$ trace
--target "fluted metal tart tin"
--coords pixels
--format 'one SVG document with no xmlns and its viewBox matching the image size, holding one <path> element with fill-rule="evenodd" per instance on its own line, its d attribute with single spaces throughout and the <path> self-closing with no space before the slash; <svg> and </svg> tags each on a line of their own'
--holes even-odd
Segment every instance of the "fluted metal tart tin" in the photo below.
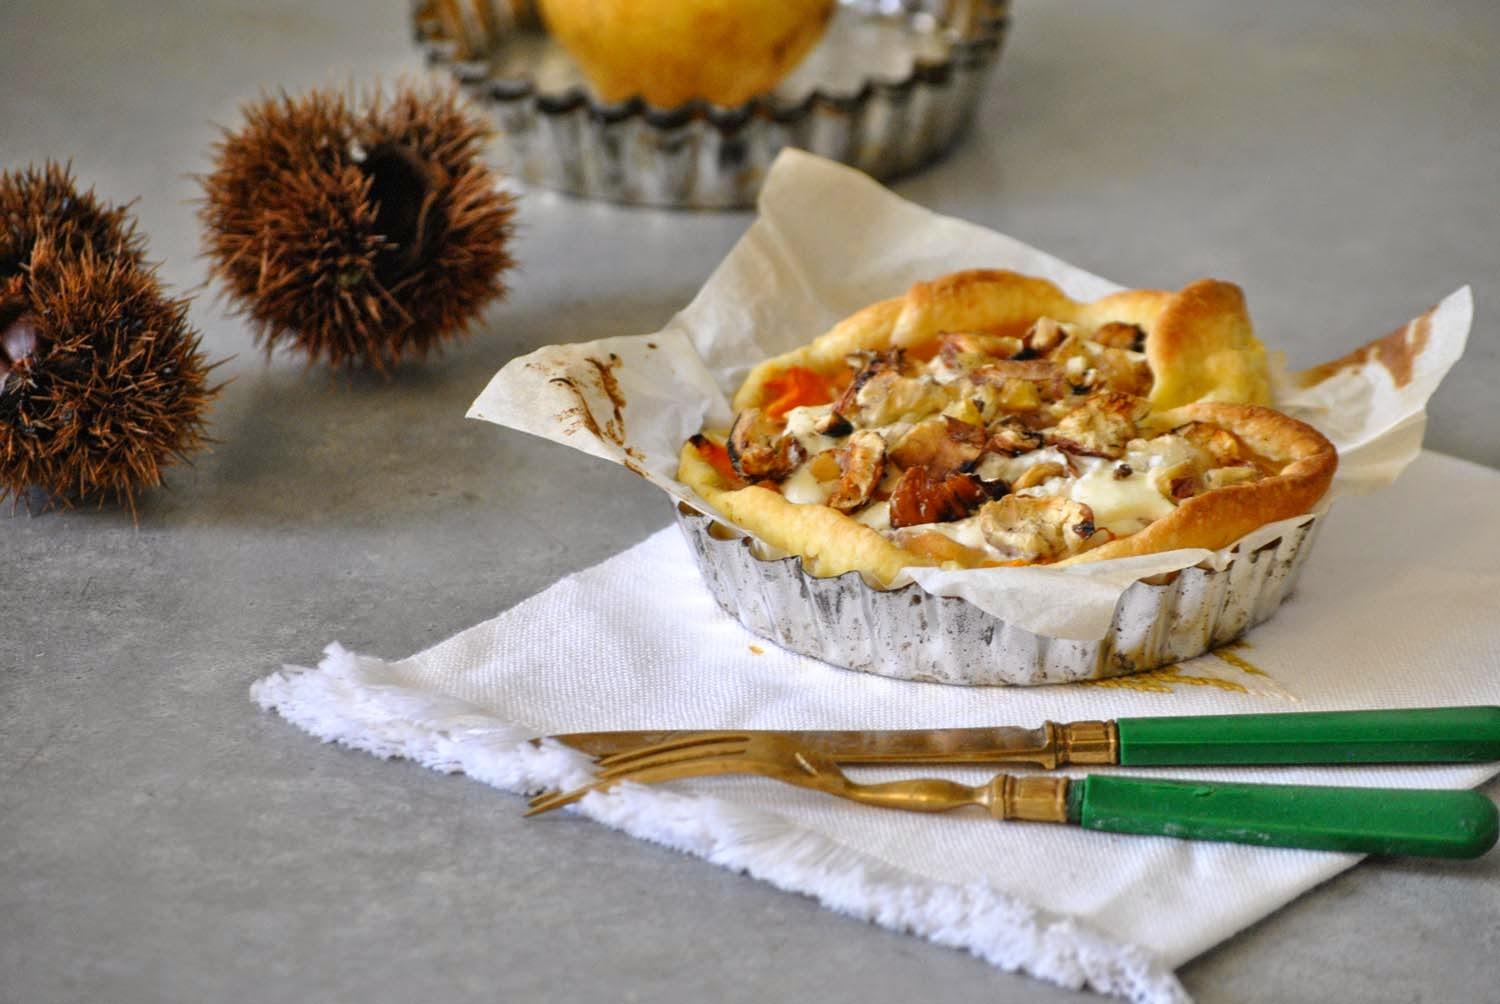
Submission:
<svg viewBox="0 0 1500 1004">
<path fill-rule="evenodd" d="M 783 146 L 794 146 L 856 167 L 879 179 L 913 171 L 949 150 L 967 129 L 1001 49 L 1008 22 L 1008 0 L 844 0 L 827 33 L 804 64 L 773 92 L 731 109 L 696 101 L 674 108 L 653 107 L 639 100 L 605 104 L 592 96 L 578 70 L 543 29 L 530 0 L 414 0 L 412 27 L 430 65 L 449 70 L 464 90 L 491 110 L 499 125 L 499 166 L 521 180 L 581 196 L 623 203 L 689 208 L 750 207 L 772 161 Z"/>
<path fill-rule="evenodd" d="M 1046 637 L 1009 624 L 962 599 L 934 596 L 915 584 L 892 590 L 872 588 L 856 573 L 820 578 L 807 574 L 799 557 L 764 558 L 757 555 L 755 541 L 680 503 L 676 515 L 707 585 L 721 607 L 752 632 L 784 648 L 842 667 L 898 679 L 968 685 L 1044 685 L 1118 676 L 1153 669 L 1194 657 L 1229 642 L 1271 616 L 1294 587 L 1323 517 L 1314 515 L 1278 538 L 1254 550 L 1234 555 L 1223 569 L 1195 566 L 1166 577 L 1167 582 L 1134 582 L 1120 598 L 1108 634 L 1093 642 Z"/>
</svg>

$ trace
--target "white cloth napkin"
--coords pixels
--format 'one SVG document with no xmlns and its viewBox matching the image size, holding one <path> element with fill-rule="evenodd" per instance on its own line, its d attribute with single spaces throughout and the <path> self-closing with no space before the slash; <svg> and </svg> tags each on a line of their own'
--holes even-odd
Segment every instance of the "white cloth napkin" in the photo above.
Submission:
<svg viewBox="0 0 1500 1004">
<path fill-rule="evenodd" d="M 669 527 L 599 566 L 571 576 L 503 614 L 410 658 L 395 663 L 354 655 L 334 644 L 317 668 L 285 667 L 252 687 L 253 699 L 315 735 L 385 757 L 399 756 L 516 792 L 584 780 L 587 760 L 561 746 L 537 751 L 523 740 L 547 733 L 618 728 L 857 728 L 985 725 L 1127 716 L 1435 706 L 1500 702 L 1500 472 L 1428 453 L 1386 492 L 1336 504 L 1311 557 L 1297 594 L 1226 660 L 1211 655 L 1121 686 L 978 689 L 900 682 L 839 670 L 761 642 L 715 608 L 676 529 Z M 968 950 L 1003 969 L 1146 1002 L 1186 999 L 1171 970 L 1357 861 L 1354 856 L 1104 834 L 1045 824 L 996 823 L 976 813 L 927 816 L 864 807 L 757 778 L 716 778 L 623 788 L 587 797 L 577 810 L 611 826 L 813 897 L 831 909 Z M 1157 773 L 1202 778 L 1406 787 L 1476 786 L 1500 768 L 1483 764 L 1459 766 L 1237 769 L 1181 768 Z M 989 770 L 947 768 L 930 772 L 976 782 Z M 916 771 L 860 769 L 859 778 L 889 778 Z"/>
</svg>

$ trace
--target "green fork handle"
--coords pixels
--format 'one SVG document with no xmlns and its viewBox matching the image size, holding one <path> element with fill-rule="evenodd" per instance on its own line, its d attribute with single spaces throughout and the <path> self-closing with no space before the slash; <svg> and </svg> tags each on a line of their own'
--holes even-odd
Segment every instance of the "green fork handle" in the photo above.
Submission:
<svg viewBox="0 0 1500 1004">
<path fill-rule="evenodd" d="M 1091 775 L 1071 781 L 1068 790 L 1068 820 L 1089 829 L 1261 845 L 1387 855 L 1468 858 L 1480 856 L 1496 843 L 1500 817 L 1493 802 L 1474 791 L 1425 790 L 1199 782 L 1102 775 Z"/>
<path fill-rule="evenodd" d="M 1119 763 L 1132 766 L 1163 765 L 1447 762 L 1482 762 L 1500 759 L 1500 706 L 1421 709 L 1139 718 L 1118 719 Z"/>
</svg>

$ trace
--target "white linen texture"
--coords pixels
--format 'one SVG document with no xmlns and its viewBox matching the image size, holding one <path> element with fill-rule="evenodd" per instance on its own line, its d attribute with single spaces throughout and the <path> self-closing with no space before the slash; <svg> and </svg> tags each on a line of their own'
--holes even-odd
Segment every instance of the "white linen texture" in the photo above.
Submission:
<svg viewBox="0 0 1500 1004">
<path fill-rule="evenodd" d="M 547 733 L 630 728 L 934 728 L 1159 715 L 1444 706 L 1500 702 L 1500 472 L 1426 452 L 1391 487 L 1375 495 L 1340 499 L 1327 520 L 1294 597 L 1237 652 L 1270 680 L 1230 667 L 1214 686 L 1164 683 L 1160 691 L 1081 685 L 1035 688 L 969 688 L 896 681 L 838 669 L 781 651 L 747 632 L 715 606 L 678 531 L 672 527 L 413 657 L 389 662 L 330 646 L 317 668 L 285 667 L 252 686 L 253 699 L 318 737 L 385 757 L 401 757 L 513 792 L 576 784 L 588 777 L 588 759 L 563 747 L 535 748 L 527 740 Z M 971 952 L 1002 969 L 1151 1004 L 1188 999 L 1172 970 L 1357 861 L 1356 856 L 1106 834 L 1047 824 L 997 823 L 974 811 L 932 816 L 865 807 L 758 778 L 712 778 L 619 789 L 586 797 L 575 809 L 607 825 L 815 898 L 830 909 Z M 1161 769 L 1134 773 L 1226 780 L 1410 787 L 1471 787 L 1498 772 L 1495 764 L 1472 765 Z M 990 768 L 851 768 L 861 780 L 928 774 L 974 782 L 990 775 Z"/>
</svg>

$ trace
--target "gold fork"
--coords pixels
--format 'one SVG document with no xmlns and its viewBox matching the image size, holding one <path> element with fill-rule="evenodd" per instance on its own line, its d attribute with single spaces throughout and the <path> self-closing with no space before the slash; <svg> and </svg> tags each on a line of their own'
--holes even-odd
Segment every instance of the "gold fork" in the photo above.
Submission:
<svg viewBox="0 0 1500 1004">
<path fill-rule="evenodd" d="M 1067 778 L 997 775 L 981 785 L 970 786 L 943 779 L 915 779 L 864 785 L 849 779 L 828 754 L 802 749 L 786 737 L 772 733 L 717 733 L 684 736 L 597 759 L 600 772 L 592 783 L 567 792 L 544 793 L 530 800 L 528 817 L 573 803 L 591 791 L 603 790 L 625 781 L 647 783 L 726 774 L 755 774 L 869 805 L 923 812 L 942 812 L 969 805 L 983 806 L 993 818 L 1067 822 Z"/>
</svg>

